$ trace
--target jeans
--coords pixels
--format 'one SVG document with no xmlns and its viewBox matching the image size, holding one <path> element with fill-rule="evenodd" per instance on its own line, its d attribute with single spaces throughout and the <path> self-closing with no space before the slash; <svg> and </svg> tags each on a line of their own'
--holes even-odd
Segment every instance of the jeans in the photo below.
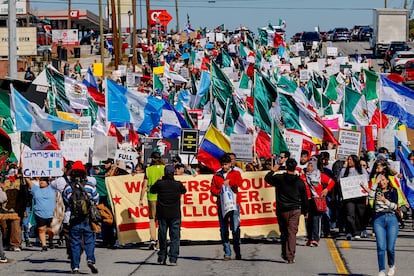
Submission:
<svg viewBox="0 0 414 276">
<path fill-rule="evenodd" d="M 220 229 L 221 240 L 223 245 L 224 255 L 226 257 L 231 257 L 231 252 L 229 236 L 229 225 L 232 232 L 233 242 L 233 247 L 236 257 L 240 255 L 240 208 L 241 207 L 237 206 L 237 210 L 231 211 L 223 218 L 222 215 L 221 207 L 219 204 L 218 209 L 218 215 L 219 219 Z"/>
<path fill-rule="evenodd" d="M 22 222 L 22 240 L 27 241 L 28 241 L 30 237 L 29 236 L 29 223 L 30 217 L 32 210 L 31 205 L 30 207 L 26 207 L 26 212 L 25 210 L 26 215 L 23 217 Z"/>
<path fill-rule="evenodd" d="M 93 232 L 90 225 L 89 220 L 86 220 L 80 223 L 70 226 L 70 244 L 72 252 L 71 265 L 71 269 L 79 268 L 82 246 L 82 240 L 84 245 L 84 249 L 87 257 L 87 261 L 91 261 L 92 263 L 96 262 L 94 253 L 95 249 L 95 245 L 96 237 L 95 233 Z"/>
<path fill-rule="evenodd" d="M 398 234 L 399 229 L 399 225 L 398 220 L 395 213 L 381 213 L 375 215 L 374 219 L 373 228 L 376 236 L 377 252 L 378 263 L 379 267 L 379 271 L 385 270 L 385 253 L 387 253 L 387 258 L 388 266 L 393 266 L 395 263 L 395 245 Z"/>
<path fill-rule="evenodd" d="M 322 212 L 317 211 L 316 206 L 314 200 L 310 199 L 309 202 L 310 209 L 309 210 L 308 217 L 306 221 L 307 238 L 311 241 L 319 241 L 320 239 L 321 227 L 321 218 L 323 214 Z"/>
<path fill-rule="evenodd" d="M 170 244 L 170 248 L 168 254 L 170 263 L 176 263 L 179 254 L 180 238 L 180 234 L 181 218 L 176 218 L 170 219 L 162 218 L 158 220 L 158 237 L 160 249 L 158 253 L 158 262 L 165 262 L 167 254 L 167 230 L 169 231 L 169 235 L 171 243 Z"/>
<path fill-rule="evenodd" d="M 0 228 L 0 257 L 5 257 L 3 245 L 3 241 L 2 232 Z"/>
</svg>

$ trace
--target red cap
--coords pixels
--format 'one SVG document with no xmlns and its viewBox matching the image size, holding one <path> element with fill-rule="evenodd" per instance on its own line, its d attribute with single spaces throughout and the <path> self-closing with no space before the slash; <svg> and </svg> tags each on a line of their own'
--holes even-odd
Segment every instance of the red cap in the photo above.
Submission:
<svg viewBox="0 0 414 276">
<path fill-rule="evenodd" d="M 84 171 L 86 170 L 82 162 L 83 161 L 77 160 L 79 161 L 75 161 L 72 166 L 72 170 L 80 170 Z"/>
</svg>

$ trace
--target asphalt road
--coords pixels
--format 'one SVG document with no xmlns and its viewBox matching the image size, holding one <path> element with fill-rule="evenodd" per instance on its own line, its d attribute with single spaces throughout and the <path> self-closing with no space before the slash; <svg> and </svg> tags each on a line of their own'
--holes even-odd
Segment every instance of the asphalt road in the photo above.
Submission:
<svg viewBox="0 0 414 276">
<path fill-rule="evenodd" d="M 200 276 L 215 275 L 322 275 L 358 275 L 362 276 L 377 275 L 377 264 L 375 238 L 371 236 L 366 239 L 347 241 L 342 234 L 335 238 L 321 239 L 319 247 L 306 247 L 304 237 L 299 237 L 297 243 L 296 264 L 287 264 L 280 258 L 280 244 L 273 240 L 243 240 L 242 249 L 242 260 L 223 261 L 223 253 L 221 245 L 216 242 L 206 242 L 200 243 L 182 242 L 177 266 L 172 267 L 158 264 L 156 251 L 146 249 L 148 244 L 139 244 L 123 246 L 115 249 L 109 249 L 98 247 L 96 251 L 97 264 L 100 275 L 165 275 L 172 276 L 179 275 L 188 276 L 196 275 Z M 40 253 L 40 247 L 25 248 L 20 252 L 6 252 L 7 257 L 12 261 L 6 264 L 0 264 L 0 275 L 55 275 L 70 274 L 70 263 L 66 256 L 64 247 L 60 247 Z M 412 275 L 414 246 L 414 233 L 411 222 L 406 222 L 406 228 L 400 231 L 396 247 L 396 258 L 397 276 Z M 85 256 L 83 254 L 80 270 L 82 274 L 91 274 L 86 264 Z"/>
</svg>

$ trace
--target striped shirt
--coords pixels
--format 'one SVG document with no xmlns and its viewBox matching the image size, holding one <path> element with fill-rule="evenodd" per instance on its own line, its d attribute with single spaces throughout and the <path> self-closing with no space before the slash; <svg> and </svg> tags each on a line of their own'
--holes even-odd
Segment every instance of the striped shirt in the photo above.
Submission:
<svg viewBox="0 0 414 276">
<path fill-rule="evenodd" d="M 370 200 L 371 199 L 375 200 L 374 202 L 374 209 L 376 214 L 383 213 L 391 213 L 396 212 L 398 205 L 397 206 L 398 198 L 398 194 L 395 188 L 389 188 L 389 190 L 388 191 L 384 193 L 384 195 L 387 200 L 386 202 L 379 201 L 374 199 L 376 198 L 376 187 L 373 186 L 371 190 L 368 192 L 368 196 Z"/>
<path fill-rule="evenodd" d="M 94 204 L 98 204 L 99 200 L 99 195 L 95 186 L 88 180 L 83 186 L 89 198 Z M 63 196 L 65 203 L 69 205 L 71 196 L 72 196 L 72 189 L 71 185 L 67 184 L 63 192 Z"/>
</svg>

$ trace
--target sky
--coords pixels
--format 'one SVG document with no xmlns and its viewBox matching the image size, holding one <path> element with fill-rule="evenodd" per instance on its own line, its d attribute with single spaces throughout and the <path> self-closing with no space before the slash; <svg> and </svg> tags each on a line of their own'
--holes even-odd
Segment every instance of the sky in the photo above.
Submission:
<svg viewBox="0 0 414 276">
<path fill-rule="evenodd" d="M 176 2 L 178 7 L 178 20 L 180 29 L 183 30 L 187 24 L 187 14 L 193 29 L 204 27 L 208 29 L 213 29 L 224 23 L 225 29 L 232 30 L 241 26 L 247 27 L 257 34 L 257 28 L 267 26 L 268 24 L 277 25 L 280 19 L 285 21 L 287 36 L 291 37 L 294 33 L 302 31 L 312 31 L 317 27 L 322 31 L 327 31 L 336 27 L 344 27 L 351 28 L 355 25 L 372 25 L 374 8 L 383 8 L 387 1 L 387 8 L 402 8 L 405 0 L 285 0 L 150 0 L 151 9 L 166 10 L 174 19 L 167 25 L 168 30 L 176 29 Z M 31 0 L 31 8 L 40 10 L 55 9 L 68 9 L 68 0 Z M 72 9 L 87 9 L 98 14 L 98 0 L 72 0 Z M 146 0 L 137 0 L 137 28 L 142 22 L 144 29 L 146 24 L 145 7 Z M 409 7 L 414 0 L 408 0 Z M 108 0 L 102 0 L 105 5 Z M 139 14 L 143 15 L 141 20 Z"/>
</svg>

